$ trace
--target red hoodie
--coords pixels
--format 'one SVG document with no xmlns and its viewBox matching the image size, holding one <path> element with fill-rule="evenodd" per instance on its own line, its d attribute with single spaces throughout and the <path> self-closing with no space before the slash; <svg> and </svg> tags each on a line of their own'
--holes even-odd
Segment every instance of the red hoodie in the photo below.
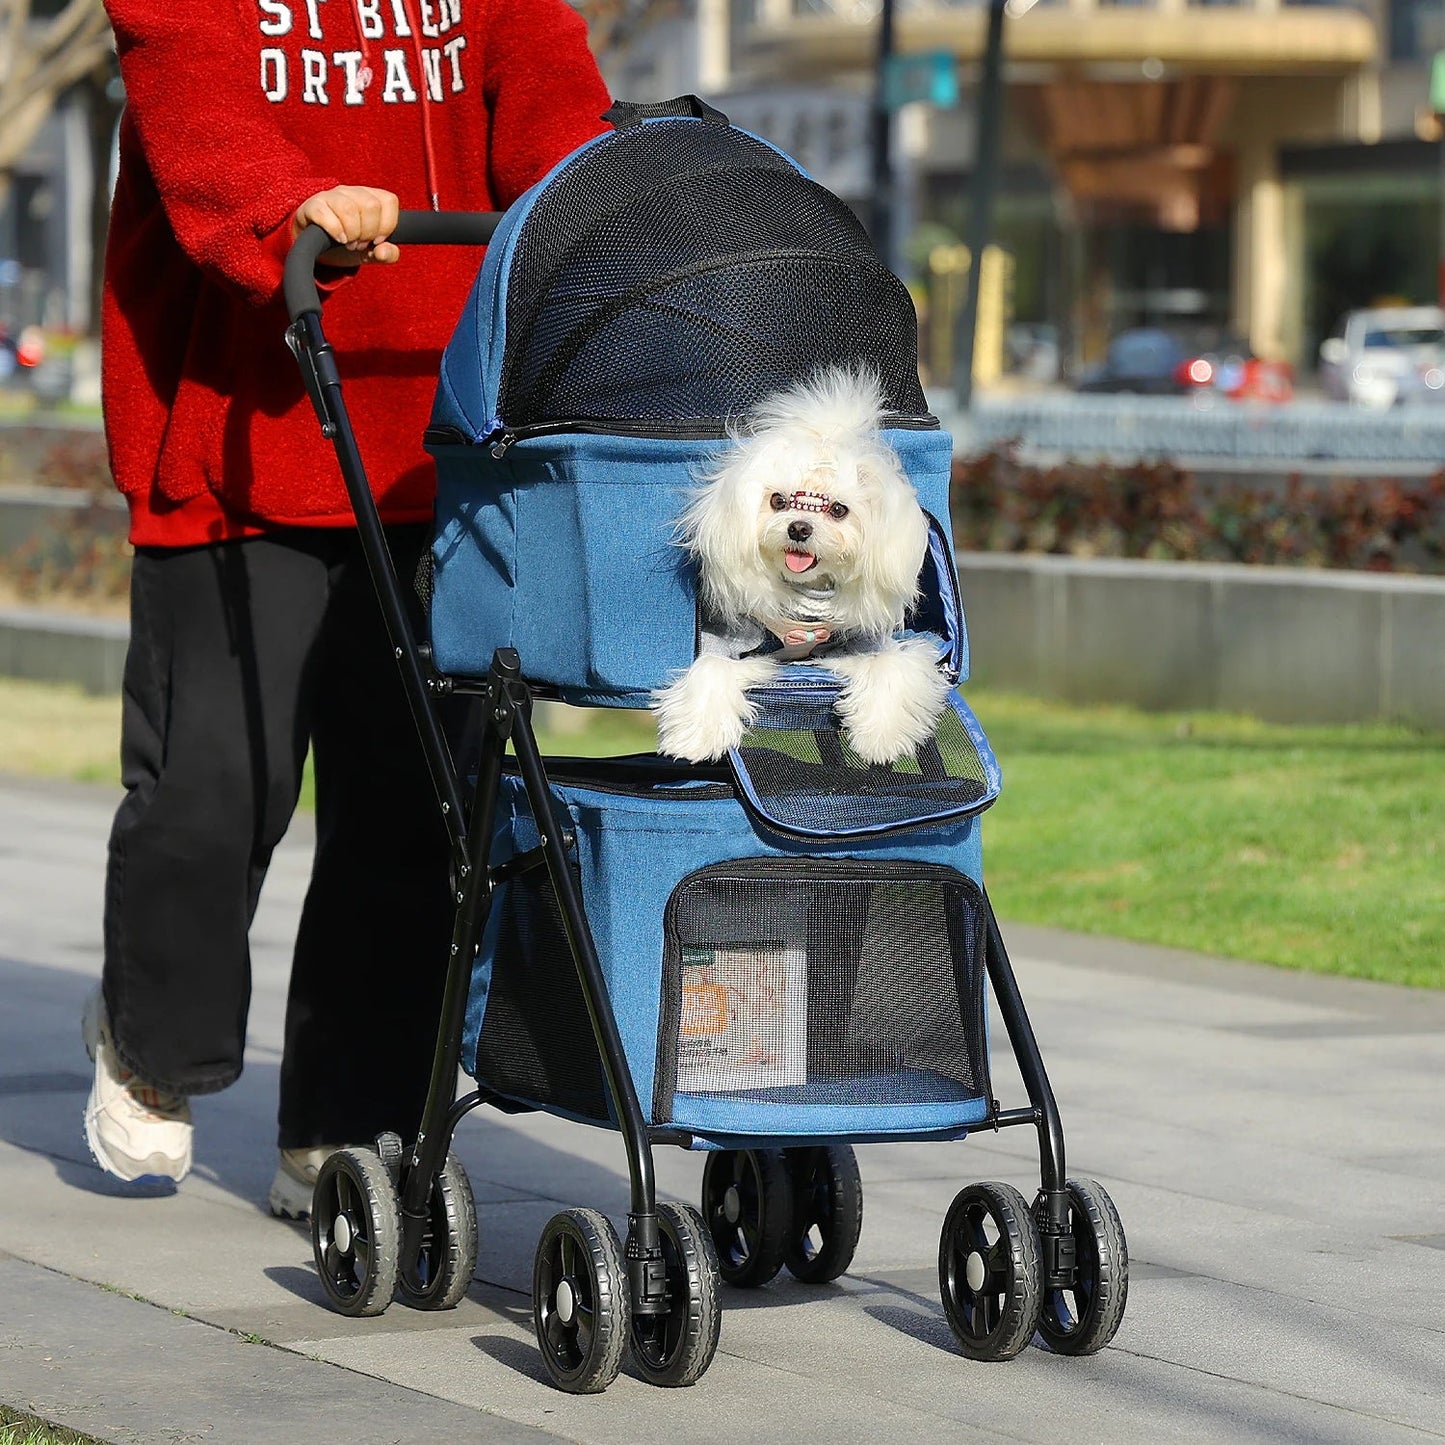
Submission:
<svg viewBox="0 0 1445 1445">
<path fill-rule="evenodd" d="M 103 394 L 113 474 L 130 505 L 133 543 L 178 546 L 255 534 L 276 525 L 344 526 L 353 520 L 333 450 L 322 437 L 283 337 L 286 319 L 279 289 L 293 211 L 309 196 L 338 184 L 368 185 L 395 191 L 404 209 L 484 210 L 503 209 L 569 151 L 602 130 L 608 95 L 587 46 L 584 23 L 562 0 L 107 0 L 128 96 L 107 251 L 103 320 Z M 434 476 L 421 446 L 441 354 L 482 258 L 478 249 L 414 247 L 393 267 L 372 266 L 329 291 L 322 321 L 338 355 L 348 408 L 382 516 L 388 523 L 430 519 Z"/>
</svg>

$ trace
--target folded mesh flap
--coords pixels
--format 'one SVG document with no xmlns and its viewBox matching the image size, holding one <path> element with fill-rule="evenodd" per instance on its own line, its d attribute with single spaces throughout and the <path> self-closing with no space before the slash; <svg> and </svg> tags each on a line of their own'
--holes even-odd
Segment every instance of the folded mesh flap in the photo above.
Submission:
<svg viewBox="0 0 1445 1445">
<path fill-rule="evenodd" d="M 778 688 L 762 693 L 759 716 L 729 760 L 745 808 L 759 827 L 793 838 L 832 840 L 874 836 L 955 822 L 981 812 L 995 800 L 1002 786 L 999 766 L 977 719 L 958 694 L 952 692 L 933 736 L 910 755 L 882 765 L 868 765 L 852 749 L 835 712 L 838 685 Z"/>
</svg>

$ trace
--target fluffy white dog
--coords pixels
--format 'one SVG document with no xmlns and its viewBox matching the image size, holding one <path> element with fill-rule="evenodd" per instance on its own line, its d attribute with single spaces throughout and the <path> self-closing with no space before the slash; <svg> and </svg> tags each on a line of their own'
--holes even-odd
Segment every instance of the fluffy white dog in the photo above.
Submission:
<svg viewBox="0 0 1445 1445">
<path fill-rule="evenodd" d="M 875 375 L 829 368 L 810 381 L 763 400 L 709 470 L 680 524 L 680 539 L 698 561 L 703 608 L 702 646 L 696 662 L 653 696 L 661 752 L 696 762 L 719 759 L 740 742 L 758 707 L 747 691 L 769 682 L 783 662 L 808 660 L 843 678 L 837 709 L 854 751 L 869 764 L 909 755 L 932 733 L 950 690 L 934 642 L 926 638 L 898 639 L 926 553 L 929 525 L 897 456 L 879 435 L 883 398 Z"/>
</svg>

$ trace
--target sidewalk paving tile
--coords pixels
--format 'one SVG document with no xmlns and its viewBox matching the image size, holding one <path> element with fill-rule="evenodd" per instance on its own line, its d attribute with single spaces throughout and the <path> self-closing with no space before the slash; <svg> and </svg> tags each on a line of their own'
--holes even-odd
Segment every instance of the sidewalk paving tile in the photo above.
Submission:
<svg viewBox="0 0 1445 1445">
<path fill-rule="evenodd" d="M 583 1203 L 625 1221 L 628 1192 L 620 1138 L 548 1116 L 469 1115 L 455 1137 L 481 1207 L 478 1279 L 457 1311 L 433 1316 L 395 1305 L 377 1320 L 348 1320 L 325 1309 L 306 1230 L 270 1219 L 261 1207 L 274 1165 L 275 1095 L 290 939 L 305 885 L 310 835 L 303 819 L 278 851 L 253 934 L 255 984 L 246 1073 L 231 1091 L 197 1100 L 197 1170 L 173 1193 L 145 1196 L 105 1178 L 86 1157 L 79 1120 L 88 1074 L 77 1031 L 80 1004 L 99 971 L 101 877 L 113 793 L 0 780 L 0 1252 L 0 1400 L 115 1440 L 297 1440 L 323 1429 L 335 1441 L 441 1438 L 520 1439 L 537 1430 L 575 1441 L 992 1440 L 1375 1442 L 1445 1440 L 1445 1146 L 1439 1125 L 1445 1074 L 1445 995 L 1308 975 L 1025 927 L 1004 929 L 1065 1122 L 1070 1173 L 1098 1178 L 1118 1203 L 1133 1257 L 1128 1314 L 1112 1346 L 1081 1361 L 1030 1349 L 1008 1366 L 972 1364 L 957 1353 L 937 1296 L 936 1249 L 942 1215 L 961 1184 L 990 1177 L 1037 1188 L 1037 1141 L 1027 1128 L 980 1134 L 957 1146 L 904 1142 L 860 1148 L 866 1223 L 852 1272 L 835 1286 L 809 1290 L 785 1276 L 764 1291 L 726 1291 L 721 1349 L 710 1371 L 692 1390 L 658 1391 L 627 1372 L 603 1397 L 569 1398 L 546 1385 L 532 1332 L 529 1285 L 536 1234 L 556 1209 Z M 696 1201 L 701 1165 L 697 1155 L 657 1151 L 662 1195 Z M 1024 1102 L 1002 1029 L 994 1020 L 995 1091 L 1007 1106 Z"/>
</svg>

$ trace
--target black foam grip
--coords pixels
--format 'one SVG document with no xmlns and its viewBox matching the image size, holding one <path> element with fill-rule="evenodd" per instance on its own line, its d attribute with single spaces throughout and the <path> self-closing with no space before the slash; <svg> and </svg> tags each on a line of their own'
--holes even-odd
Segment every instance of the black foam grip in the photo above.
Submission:
<svg viewBox="0 0 1445 1445">
<path fill-rule="evenodd" d="M 419 245 L 460 245 L 483 246 L 489 241 L 500 220 L 500 213 L 402 211 L 390 239 L 398 244 Z M 303 313 L 320 311 L 320 301 L 315 281 L 315 266 L 320 256 L 334 244 L 327 231 L 314 224 L 307 227 L 293 245 L 287 257 L 283 277 L 283 293 L 289 316 L 293 321 Z"/>
</svg>

